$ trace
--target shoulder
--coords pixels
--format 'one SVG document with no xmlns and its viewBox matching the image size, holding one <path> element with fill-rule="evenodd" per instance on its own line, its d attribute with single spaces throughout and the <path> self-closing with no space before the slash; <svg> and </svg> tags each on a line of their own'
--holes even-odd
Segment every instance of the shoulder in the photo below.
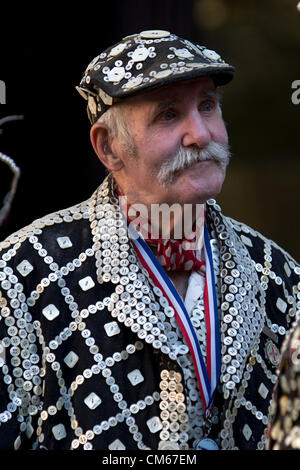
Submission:
<svg viewBox="0 0 300 470">
<path fill-rule="evenodd" d="M 40 320 L 43 307 L 54 304 L 64 312 L 75 307 L 76 303 L 70 293 L 73 289 L 75 293 L 85 277 L 93 281 L 93 285 L 97 285 L 96 267 L 92 224 L 90 206 L 90 200 L 87 201 L 45 216 L 11 235 L 4 241 L 0 245 L 0 320 L 11 315 L 12 311 L 17 312 L 19 316 L 24 312 L 29 313 L 27 321 Z M 76 297 L 85 296 L 82 287 Z"/>
<path fill-rule="evenodd" d="M 273 268 L 276 272 L 281 273 L 282 277 L 287 278 L 294 277 L 299 279 L 300 271 L 300 265 L 293 257 L 293 256 L 271 239 L 267 238 L 263 234 L 244 223 L 233 219 L 229 217 L 226 217 L 227 222 L 239 237 L 241 241 L 247 248 L 252 258 L 263 266 L 261 273 L 264 268 Z M 261 269 L 259 265 L 257 269 Z"/>
<path fill-rule="evenodd" d="M 89 238 L 90 234 L 90 229 L 89 210 L 93 196 L 87 200 L 70 207 L 48 214 L 40 218 L 35 220 L 30 224 L 15 232 L 8 236 L 4 241 L 0 242 L 0 259 L 5 262 L 10 261 L 14 256 L 18 258 L 18 254 L 31 250 L 41 255 L 49 249 L 50 251 L 63 250 L 69 248 L 75 244 L 82 243 L 82 237 Z"/>
<path fill-rule="evenodd" d="M 57 279 L 78 268 L 84 263 L 85 267 L 91 263 L 87 261 L 92 259 L 94 254 L 94 246 L 90 216 L 90 208 L 92 197 L 88 200 L 65 209 L 49 214 L 34 221 L 29 225 L 14 233 L 0 243 L 0 297 L 6 295 L 16 282 L 22 291 L 28 295 L 32 291 L 36 291 L 37 287 L 45 281 L 45 285 L 51 284 Z"/>
<path fill-rule="evenodd" d="M 226 269 L 226 261 L 228 257 L 234 256 L 237 262 L 245 267 L 253 273 L 253 282 L 259 283 L 260 288 L 268 293 L 268 298 L 273 299 L 271 303 L 277 302 L 278 298 L 283 299 L 285 303 L 296 302 L 298 307 L 297 299 L 297 295 L 299 291 L 300 271 L 300 267 L 297 261 L 286 251 L 275 242 L 242 222 L 222 214 L 221 209 L 214 201 L 208 207 L 208 222 L 210 230 L 218 240 L 219 248 L 224 251 L 226 258 L 223 264 Z M 223 256 L 221 251 L 221 261 Z M 230 251 L 230 255 L 225 253 Z"/>
</svg>

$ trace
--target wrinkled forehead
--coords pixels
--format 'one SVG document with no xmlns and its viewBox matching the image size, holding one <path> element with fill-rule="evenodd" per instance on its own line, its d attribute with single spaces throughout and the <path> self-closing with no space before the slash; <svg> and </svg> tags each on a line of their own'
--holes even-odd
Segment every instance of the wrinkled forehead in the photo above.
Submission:
<svg viewBox="0 0 300 470">
<path fill-rule="evenodd" d="M 129 97 L 124 101 L 129 103 L 132 102 L 140 103 L 153 102 L 163 100 L 174 96 L 175 97 L 177 96 L 183 99 L 189 95 L 193 94 L 197 96 L 213 93 L 216 89 L 215 83 L 211 77 L 207 76 L 199 78 L 193 79 L 172 83 L 172 84 L 163 86 L 157 89 L 146 91 L 143 93 Z"/>
<path fill-rule="evenodd" d="M 210 98 L 219 101 L 221 97 L 221 93 L 218 92 L 213 81 L 210 77 L 201 77 L 201 78 L 183 81 L 162 87 L 158 89 L 147 91 L 131 97 L 127 97 L 122 103 L 122 108 L 127 111 L 127 116 L 129 116 L 128 111 L 134 120 L 135 113 L 144 114 L 166 110 L 170 107 L 181 105 L 185 105 L 193 100 L 198 101 L 203 99 Z"/>
</svg>

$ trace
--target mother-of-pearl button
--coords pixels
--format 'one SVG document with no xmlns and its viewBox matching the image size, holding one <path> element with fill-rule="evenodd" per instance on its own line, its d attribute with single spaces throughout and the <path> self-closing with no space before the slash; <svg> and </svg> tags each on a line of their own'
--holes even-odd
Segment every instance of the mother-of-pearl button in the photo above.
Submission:
<svg viewBox="0 0 300 470">
<path fill-rule="evenodd" d="M 208 58 L 212 60 L 216 60 L 220 59 L 220 55 L 215 52 L 215 51 L 207 49 L 203 49 L 205 50 L 202 50 L 203 55 Z"/>
<path fill-rule="evenodd" d="M 91 112 L 91 113 L 95 115 L 97 112 L 97 105 L 95 99 L 91 96 L 89 96 L 88 99 L 88 106 Z"/>
<path fill-rule="evenodd" d="M 170 32 L 163 30 L 146 30 L 148 31 L 143 31 L 139 34 L 141 38 L 150 39 L 163 38 L 168 37 L 170 36 Z"/>
<path fill-rule="evenodd" d="M 181 48 L 183 49 L 175 49 L 174 52 L 175 53 L 177 57 L 186 58 L 192 58 L 194 55 L 185 48 Z"/>
<path fill-rule="evenodd" d="M 143 80 L 144 79 L 140 76 L 136 77 L 134 77 L 130 79 L 127 83 L 124 88 L 128 89 L 133 88 L 141 84 Z"/>
<path fill-rule="evenodd" d="M 121 53 L 126 47 L 126 43 L 122 43 L 112 48 L 109 54 L 111 56 L 115 56 Z"/>
<path fill-rule="evenodd" d="M 100 97 L 105 104 L 110 106 L 111 105 L 113 104 L 113 98 L 110 96 L 103 90 L 99 88 L 98 92 Z"/>
<path fill-rule="evenodd" d="M 132 60 L 135 62 L 143 61 L 147 58 L 149 54 L 149 50 L 147 48 L 143 47 L 139 48 L 137 48 L 133 53 L 131 57 L 131 61 Z"/>
<path fill-rule="evenodd" d="M 156 79 L 166 78 L 167 77 L 173 73 L 172 70 L 168 69 L 166 70 L 164 70 L 157 73 L 154 77 Z"/>
<path fill-rule="evenodd" d="M 124 67 L 114 67 L 108 74 L 108 80 L 111 82 L 117 82 L 124 78 L 125 74 L 125 70 Z"/>
</svg>

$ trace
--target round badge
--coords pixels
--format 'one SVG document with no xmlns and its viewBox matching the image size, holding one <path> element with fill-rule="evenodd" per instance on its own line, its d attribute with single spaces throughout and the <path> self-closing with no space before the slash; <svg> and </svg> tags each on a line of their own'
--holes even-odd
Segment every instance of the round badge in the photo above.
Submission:
<svg viewBox="0 0 300 470">
<path fill-rule="evenodd" d="M 200 440 L 196 443 L 195 448 L 197 450 L 219 450 L 218 446 L 215 441 L 209 438 L 205 438 Z"/>
<path fill-rule="evenodd" d="M 170 32 L 163 30 L 146 30 L 148 31 L 143 31 L 140 33 L 140 37 L 146 39 L 152 39 L 165 38 L 170 36 Z"/>
<path fill-rule="evenodd" d="M 280 354 L 279 350 L 273 342 L 274 341 L 268 340 L 265 347 L 265 353 L 266 357 L 270 362 L 273 366 L 277 367 L 279 365 L 280 359 Z"/>
</svg>

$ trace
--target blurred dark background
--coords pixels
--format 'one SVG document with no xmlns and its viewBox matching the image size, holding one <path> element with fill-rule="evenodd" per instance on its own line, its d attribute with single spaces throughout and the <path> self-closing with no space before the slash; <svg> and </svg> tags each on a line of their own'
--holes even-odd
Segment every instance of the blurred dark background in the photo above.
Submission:
<svg viewBox="0 0 300 470">
<path fill-rule="evenodd" d="M 292 103 L 292 82 L 300 79 L 300 14 L 296 7 L 298 0 L 154 0 L 111 0 L 107 2 L 72 3 L 62 9 L 52 3 L 31 7 L 27 1 L 25 7 L 14 6 L 1 17 L 0 76 L 6 86 L 6 104 L 0 104 L 0 119 L 12 115 L 25 116 L 22 120 L 8 122 L 1 127 L 0 151 L 12 157 L 22 172 L 17 191 L 8 220 L 0 228 L 0 239 L 43 215 L 87 199 L 103 179 L 104 172 L 89 142 L 89 123 L 85 112 L 86 103 L 75 90 L 88 63 L 104 49 L 127 35 L 147 29 L 165 29 L 217 51 L 237 68 L 236 79 L 226 87 L 223 102 L 223 114 L 228 127 L 233 156 L 222 192 L 218 199 L 225 214 L 244 222 L 273 239 L 300 261 L 299 226 L 299 203 L 300 161 L 299 156 L 300 106 Z M 0 161 L 0 201 L 9 188 L 11 173 Z"/>
</svg>

